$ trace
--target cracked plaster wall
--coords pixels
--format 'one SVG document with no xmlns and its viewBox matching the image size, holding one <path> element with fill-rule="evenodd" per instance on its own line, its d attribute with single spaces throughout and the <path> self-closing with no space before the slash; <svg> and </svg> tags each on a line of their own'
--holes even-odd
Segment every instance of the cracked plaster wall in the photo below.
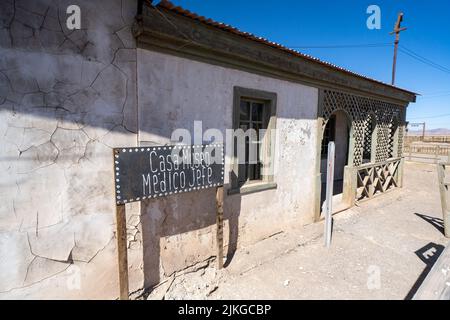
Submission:
<svg viewBox="0 0 450 320">
<path fill-rule="evenodd" d="M 233 85 L 278 92 L 278 126 L 280 130 L 277 189 L 245 196 L 226 197 L 226 215 L 225 244 L 231 236 L 243 246 L 280 230 L 312 221 L 313 162 L 315 157 L 317 89 L 148 51 L 136 50 L 131 28 L 136 10 L 136 2 L 132 0 L 76 0 L 81 9 L 81 30 L 70 31 L 65 27 L 66 9 L 74 1 L 28 0 L 3 0 L 0 5 L 0 160 L 0 298 L 116 298 L 118 294 L 111 148 L 141 144 L 168 143 L 171 131 L 176 128 L 192 129 L 194 120 L 203 119 L 204 128 L 231 128 L 232 91 Z M 209 259 L 214 255 L 215 219 L 214 190 L 210 189 L 200 194 L 194 193 L 148 202 L 142 205 L 136 203 L 127 205 L 130 291 L 138 292 L 144 286 L 150 286 L 187 267 Z M 211 112 L 213 107 L 221 113 Z"/>
<path fill-rule="evenodd" d="M 2 0 L 0 6 L 0 158 L 0 298 L 114 298 L 118 295 L 116 257 L 111 148 L 117 146 L 134 146 L 137 142 L 136 65 L 136 50 L 131 28 L 136 12 L 136 0 L 71 1 L 31 0 Z M 139 207 L 128 208 L 129 220 L 130 248 L 139 249 Z M 81 30 L 68 30 L 66 26 L 66 7 L 75 3 L 81 7 Z M 131 278 L 139 282 L 139 277 L 132 274 L 139 271 L 141 258 L 138 250 L 130 250 Z M 131 291 L 142 284 L 131 285 Z"/>
</svg>

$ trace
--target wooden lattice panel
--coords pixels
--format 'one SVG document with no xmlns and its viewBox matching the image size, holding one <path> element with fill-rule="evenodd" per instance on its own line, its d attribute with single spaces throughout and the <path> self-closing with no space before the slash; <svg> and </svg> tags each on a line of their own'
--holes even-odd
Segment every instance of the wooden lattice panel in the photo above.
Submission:
<svg viewBox="0 0 450 320">
<path fill-rule="evenodd" d="M 398 157 L 402 157 L 403 155 L 404 142 L 405 130 L 405 126 L 404 124 L 399 126 L 399 130 L 398 145 Z"/>
<path fill-rule="evenodd" d="M 368 126 L 370 125 L 370 121 L 367 121 L 369 115 L 374 114 L 377 125 L 376 147 L 375 162 L 381 162 L 387 160 L 391 155 L 393 142 L 391 138 L 390 126 L 394 118 L 398 119 L 399 123 L 399 129 L 398 154 L 393 157 L 402 155 L 404 123 L 404 108 L 398 105 L 364 97 L 331 90 L 324 90 L 324 98 L 323 103 L 322 116 L 325 120 L 323 125 L 325 126 L 328 120 L 333 113 L 339 110 L 345 111 L 351 119 L 352 123 L 354 145 L 353 156 L 353 166 L 361 166 L 364 150 L 368 151 L 372 144 Z"/>
<path fill-rule="evenodd" d="M 393 146 L 390 142 L 390 136 L 391 134 L 389 124 L 387 124 L 383 123 L 378 126 L 377 143 L 376 151 L 375 162 L 381 162 L 388 159 L 389 158 L 391 153 L 390 151 L 393 147 Z"/>
<path fill-rule="evenodd" d="M 357 170 L 357 181 L 356 200 L 359 201 L 372 198 L 378 194 L 384 193 L 389 190 L 398 186 L 398 176 L 397 172 L 400 165 L 400 158 L 395 160 L 389 161 L 380 164 L 370 165 L 364 165 Z"/>
<path fill-rule="evenodd" d="M 374 119 L 369 115 L 365 121 L 364 123 L 363 130 L 363 139 L 362 137 L 363 143 L 363 159 L 371 159 L 372 138 L 373 131 L 375 123 L 371 123 L 376 120 Z"/>
</svg>

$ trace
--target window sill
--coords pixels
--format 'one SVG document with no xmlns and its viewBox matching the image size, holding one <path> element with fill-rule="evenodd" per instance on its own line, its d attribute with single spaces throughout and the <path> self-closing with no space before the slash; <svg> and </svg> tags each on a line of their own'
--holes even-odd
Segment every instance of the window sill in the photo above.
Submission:
<svg viewBox="0 0 450 320">
<path fill-rule="evenodd" d="M 245 185 L 239 188 L 232 188 L 228 189 L 228 195 L 240 194 L 242 194 L 240 195 L 253 193 L 261 191 L 277 189 L 277 184 L 273 182 L 260 182 L 256 183 L 252 183 L 247 185 Z"/>
</svg>

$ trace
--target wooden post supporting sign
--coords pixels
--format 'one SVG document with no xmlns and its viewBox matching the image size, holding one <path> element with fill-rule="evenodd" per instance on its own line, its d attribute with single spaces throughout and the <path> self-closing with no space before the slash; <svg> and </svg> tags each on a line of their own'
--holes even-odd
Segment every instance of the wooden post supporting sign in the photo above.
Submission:
<svg viewBox="0 0 450 320">
<path fill-rule="evenodd" d="M 128 300 L 129 298 L 128 268 L 127 245 L 126 215 L 125 206 L 124 204 L 116 205 L 116 218 L 117 242 L 118 260 L 119 278 L 120 300 Z"/>
<path fill-rule="evenodd" d="M 210 144 L 208 145 L 185 145 L 117 148 L 113 149 L 114 163 L 114 174 L 117 238 L 117 242 L 120 300 L 129 300 L 129 298 L 126 215 L 125 204 L 127 203 L 159 198 L 189 192 L 200 191 L 207 188 L 215 187 L 216 191 L 217 259 L 219 269 L 223 267 L 223 192 L 224 170 L 224 153 L 223 144 Z"/>
<path fill-rule="evenodd" d="M 128 268 L 127 239 L 126 218 L 126 211 L 124 203 L 119 203 L 115 200 L 116 216 L 116 230 L 118 266 L 119 284 L 119 300 L 128 300 L 129 298 Z M 113 154 L 114 164 L 113 168 L 114 176 L 114 193 L 117 194 L 116 186 L 118 181 L 120 181 L 119 177 L 119 173 L 116 172 L 118 162 L 119 152 L 118 150 L 113 150 Z"/>
<path fill-rule="evenodd" d="M 217 265 L 218 269 L 222 269 L 223 267 L 223 193 L 223 186 L 221 186 L 216 189 L 216 234 L 217 256 Z"/>
</svg>

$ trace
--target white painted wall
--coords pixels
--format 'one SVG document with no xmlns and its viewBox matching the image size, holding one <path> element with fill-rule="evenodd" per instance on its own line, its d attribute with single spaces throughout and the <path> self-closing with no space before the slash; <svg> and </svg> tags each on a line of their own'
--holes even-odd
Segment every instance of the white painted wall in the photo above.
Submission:
<svg viewBox="0 0 450 320">
<path fill-rule="evenodd" d="M 225 213 L 227 227 L 225 240 L 242 245 L 254 242 L 274 232 L 312 221 L 316 135 L 317 89 L 283 81 L 143 50 L 136 50 L 130 27 L 137 9 L 135 0 L 80 0 L 82 30 L 71 32 L 65 28 L 66 8 L 73 1 L 28 0 L 14 2 L 7 0 L 0 3 L 0 201 L 0 299 L 21 298 L 116 298 L 118 294 L 111 148 L 151 143 L 166 143 L 173 129 L 181 126 L 192 130 L 193 120 L 203 120 L 203 129 L 216 127 L 222 130 L 231 127 L 233 85 L 276 92 L 278 96 L 277 114 L 279 131 L 276 181 L 279 189 L 242 196 L 226 196 Z M 169 274 L 214 255 L 214 189 L 200 193 L 185 194 L 146 203 L 127 205 L 128 245 L 131 292 L 159 281 Z"/>
<path fill-rule="evenodd" d="M 138 65 L 139 137 L 141 144 L 169 144 L 172 131 L 177 128 L 186 128 L 192 132 L 195 120 L 203 120 L 203 129 L 217 128 L 224 132 L 228 128 L 232 128 L 233 87 L 238 86 L 277 93 L 277 127 L 279 131 L 277 143 L 278 153 L 275 160 L 275 180 L 279 188 L 246 195 L 232 195 L 225 198 L 226 235 L 231 222 L 231 237 L 241 245 L 249 244 L 278 231 L 312 222 L 314 202 L 314 176 L 317 139 L 316 135 L 318 92 L 316 88 L 195 61 L 142 49 L 137 49 Z M 163 200 L 150 200 L 143 205 L 143 235 L 149 231 L 152 238 L 144 239 L 144 247 L 151 249 L 145 254 L 148 268 L 144 268 L 148 283 L 154 282 L 187 264 L 192 264 L 215 254 L 214 247 L 215 228 L 214 189 L 207 192 L 178 195 Z M 226 157 L 226 174 L 230 169 L 230 158 Z M 163 267 L 162 275 L 158 270 L 160 263 Z M 224 182 L 229 183 L 227 174 Z"/>
</svg>

